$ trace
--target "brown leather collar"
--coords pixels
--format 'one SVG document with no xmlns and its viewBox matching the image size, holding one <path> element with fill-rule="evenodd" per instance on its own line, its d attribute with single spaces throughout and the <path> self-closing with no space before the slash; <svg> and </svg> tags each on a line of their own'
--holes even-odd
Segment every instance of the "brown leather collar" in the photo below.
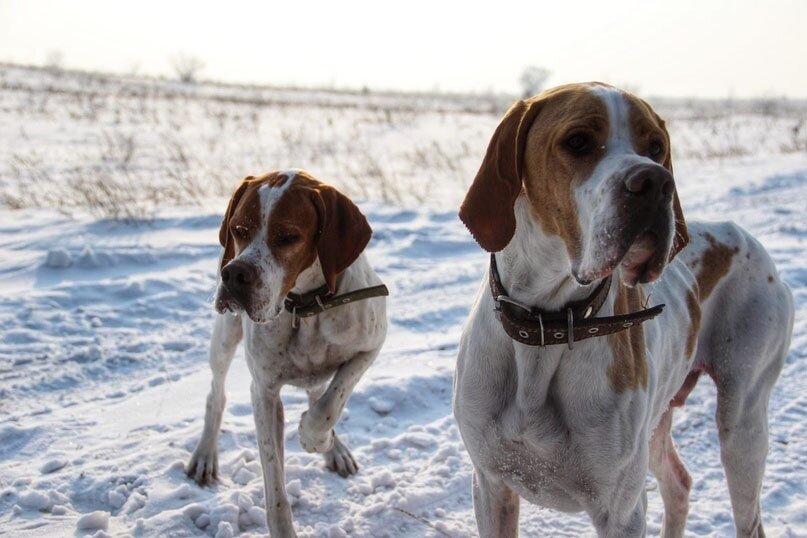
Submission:
<svg viewBox="0 0 807 538">
<path fill-rule="evenodd" d="M 354 302 L 364 300 L 375 297 L 388 296 L 389 292 L 386 286 L 382 284 L 377 286 L 369 287 L 338 295 L 332 294 L 326 284 L 314 290 L 301 294 L 289 293 L 284 302 L 285 309 L 292 314 L 292 327 L 296 328 L 298 317 L 309 317 L 317 315 L 327 310 Z"/>
<path fill-rule="evenodd" d="M 491 254 L 489 282 L 495 305 L 496 316 L 507 334 L 513 339 L 525 345 L 547 345 L 568 344 L 569 349 L 573 349 L 574 342 L 590 338 L 603 336 L 619 332 L 653 318 L 661 313 L 665 305 L 661 304 L 648 309 L 623 315 L 604 317 L 594 317 L 604 304 L 610 289 L 611 279 L 610 275 L 599 284 L 589 297 L 581 301 L 568 303 L 562 310 L 554 312 L 545 312 L 521 303 L 509 297 L 500 280 L 495 255 Z"/>
</svg>

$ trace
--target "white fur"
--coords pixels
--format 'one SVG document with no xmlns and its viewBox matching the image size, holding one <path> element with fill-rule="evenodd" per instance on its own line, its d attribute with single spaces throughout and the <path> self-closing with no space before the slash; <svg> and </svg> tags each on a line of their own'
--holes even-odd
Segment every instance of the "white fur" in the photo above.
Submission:
<svg viewBox="0 0 807 538">
<path fill-rule="evenodd" d="M 473 500 L 480 536 L 501 538 L 517 536 L 519 498 L 560 511 L 587 511 L 599 536 L 620 537 L 644 536 L 646 503 L 645 478 L 648 467 L 656 474 L 666 509 L 662 537 L 683 536 L 690 482 L 677 457 L 669 432 L 672 421 L 668 404 L 692 369 L 709 370 L 718 382 L 718 417 L 722 451 L 738 536 L 762 536 L 759 496 L 767 444 L 766 403 L 786 355 L 793 318 L 793 300 L 764 250 L 743 231 L 731 224 L 690 225 L 691 243 L 665 271 L 663 280 L 643 287 L 653 304 L 666 303 L 663 315 L 645 323 L 648 384 L 616 393 L 607 374 L 615 359 L 605 337 L 576 342 L 573 352 L 561 345 L 542 348 L 523 345 L 509 338 L 495 317 L 486 274 L 461 338 L 455 377 L 454 413 L 474 467 Z M 581 288 L 570 271 L 570 260 L 562 239 L 543 232 L 524 193 L 515 201 L 516 233 L 505 249 L 496 255 L 503 284 L 515 300 L 546 310 L 556 310 L 566 303 L 587 296 L 596 282 Z M 614 90 L 597 90 L 607 104 L 613 129 L 609 134 L 606 157 L 576 199 L 584 234 L 615 209 L 598 207 L 598 194 L 611 173 L 644 158 L 635 154 L 627 128 L 624 101 Z M 692 322 L 685 297 L 698 289 L 690 266 L 709 248 L 706 233 L 737 249 L 730 272 L 704 303 L 696 352 L 685 357 L 685 343 Z M 600 316 L 612 315 L 620 281 L 614 279 Z M 595 256 L 596 245 L 588 244 L 589 256 Z"/>
<path fill-rule="evenodd" d="M 226 374 L 238 343 L 244 341 L 246 359 L 252 378 L 252 403 L 264 479 L 267 523 L 272 537 L 283 538 L 296 536 L 290 507 L 285 492 L 284 457 L 284 420 L 280 389 L 285 383 L 306 388 L 309 393 L 309 409 L 303 414 L 299 427 L 300 442 L 307 451 L 323 453 L 327 467 L 343 476 L 356 473 L 358 467 L 348 448 L 339 440 L 333 429 L 356 383 L 378 354 L 385 338 L 387 326 L 385 298 L 375 298 L 348 304 L 313 317 L 298 319 L 299 327 L 293 329 L 291 316 L 284 308 L 278 293 L 284 275 L 266 246 L 266 223 L 271 210 L 291 183 L 293 176 L 281 187 L 260 187 L 262 226 L 254 241 L 238 257 L 248 259 L 260 267 L 262 304 L 257 323 L 246 316 L 221 315 L 216 317 L 210 351 L 210 363 L 213 374 L 211 390 L 207 400 L 204 430 L 187 468 L 188 475 L 203 485 L 215 479 L 218 463 L 216 444 L 225 404 L 224 383 Z M 363 254 L 339 277 L 337 294 L 381 284 Z M 320 287 L 325 282 L 320 264 L 318 259 L 297 277 L 293 290 L 300 293 Z"/>
</svg>

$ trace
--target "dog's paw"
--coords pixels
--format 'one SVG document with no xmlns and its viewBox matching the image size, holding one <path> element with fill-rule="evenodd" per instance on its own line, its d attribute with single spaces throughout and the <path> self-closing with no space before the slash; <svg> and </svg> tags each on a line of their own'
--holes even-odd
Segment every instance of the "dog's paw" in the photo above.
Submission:
<svg viewBox="0 0 807 538">
<path fill-rule="evenodd" d="M 299 430 L 300 443 L 304 450 L 310 453 L 324 453 L 328 451 L 333 447 L 335 435 L 332 428 L 328 427 L 320 421 L 316 420 L 308 410 L 302 414 L 298 430 Z"/>
<path fill-rule="evenodd" d="M 324 454 L 325 462 L 327 468 L 344 478 L 358 473 L 358 466 L 350 451 L 347 446 L 343 444 L 337 436 L 334 436 L 334 443 L 332 448 Z"/>
<path fill-rule="evenodd" d="M 200 486 L 211 485 L 218 477 L 218 456 L 216 446 L 210 447 L 200 441 L 186 467 L 186 472 L 187 476 L 195 481 Z"/>
</svg>

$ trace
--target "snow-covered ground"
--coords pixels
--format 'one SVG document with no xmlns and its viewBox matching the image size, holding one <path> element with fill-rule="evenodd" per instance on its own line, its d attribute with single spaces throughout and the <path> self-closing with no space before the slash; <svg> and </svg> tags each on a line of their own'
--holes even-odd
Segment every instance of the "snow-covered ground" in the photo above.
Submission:
<svg viewBox="0 0 807 538">
<path fill-rule="evenodd" d="M 307 400 L 302 390 L 286 389 L 287 486 L 300 536 L 476 536 L 470 493 L 471 466 L 451 414 L 451 389 L 457 338 L 488 260 L 455 217 L 455 206 L 478 163 L 500 111 L 481 98 L 344 95 L 312 92 L 206 87 L 187 89 L 161 81 L 111 81 L 95 106 L 83 78 L 0 67 L 0 201 L 23 206 L 25 187 L 66 194 L 54 183 L 84 179 L 91 169 L 113 178 L 159 179 L 159 170 L 179 166 L 158 135 L 178 113 L 205 119 L 183 123 L 177 143 L 189 164 L 222 173 L 229 146 L 231 179 L 205 191 L 201 208 L 157 197 L 147 221 L 120 222 L 77 211 L 68 215 L 41 206 L 0 210 L 0 536 L 195 536 L 265 536 L 262 487 L 249 394 L 249 375 L 239 350 L 228 378 L 228 398 L 220 444 L 220 483 L 200 489 L 182 471 L 199 436 L 210 377 L 207 365 L 220 217 L 225 201 L 221 196 L 243 175 L 275 168 L 304 167 L 352 192 L 375 229 L 368 257 L 389 288 L 390 332 L 383 352 L 359 384 L 337 429 L 362 466 L 358 475 L 346 480 L 326 471 L 320 458 L 300 449 L 296 425 Z M 763 112 L 735 104 L 659 102 L 677 145 L 676 178 L 687 219 L 734 220 L 754 233 L 770 251 L 796 298 L 797 314 L 793 345 L 770 407 L 770 449 L 763 493 L 763 512 L 769 536 L 807 536 L 807 267 L 807 161 L 802 130 L 806 108 L 789 105 Z M 674 435 L 694 480 L 687 535 L 720 537 L 734 534 L 714 426 L 715 390 L 705 378 L 676 417 Z M 324 113 L 333 123 L 315 126 L 317 143 L 346 136 L 377 156 L 383 168 L 365 189 L 359 173 L 346 165 L 352 156 L 350 144 L 310 146 L 303 132 L 298 155 L 286 158 L 279 138 L 269 134 L 277 121 L 293 131 Z M 593 536 L 586 516 L 562 514 L 522 503 L 522 536 Z M 214 128 L 219 107 L 231 115 L 254 109 L 262 142 L 234 149 L 246 136 L 233 130 L 213 148 Z M 146 88 L 143 118 L 130 109 L 116 125 L 113 112 L 128 98 L 122 87 Z M 104 146 L 102 132 L 114 139 L 121 130 L 136 133 L 137 144 L 128 160 Z M 648 476 L 650 534 L 659 533 L 662 506 L 653 478 Z M 71 112 L 74 101 L 95 109 L 95 120 Z M 442 172 L 447 181 L 423 197 L 422 187 Z M 319 150 L 329 156 L 312 167 L 305 161 Z M 64 208 L 79 203 L 42 198 Z M 108 149 L 118 161 L 103 161 Z M 395 206 L 393 192 L 406 199 Z"/>
</svg>

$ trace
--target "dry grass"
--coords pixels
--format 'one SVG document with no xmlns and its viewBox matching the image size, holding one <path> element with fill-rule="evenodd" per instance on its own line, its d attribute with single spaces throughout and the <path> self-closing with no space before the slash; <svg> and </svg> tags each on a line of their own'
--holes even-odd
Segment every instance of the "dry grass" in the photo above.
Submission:
<svg viewBox="0 0 807 538">
<path fill-rule="evenodd" d="M 358 198 L 400 205 L 455 206 L 476 170 L 493 128 L 510 101 L 509 97 L 345 92 L 205 84 L 185 85 L 168 81 L 42 70 L 0 65 L 0 194 L 0 205 L 10 208 L 47 207 L 66 212 L 88 210 L 98 216 L 122 219 L 146 219 L 165 206 L 193 206 L 228 195 L 241 177 L 275 169 L 304 168 Z M 783 100 L 735 101 L 659 101 L 654 102 L 671 127 L 676 159 L 727 159 L 807 151 L 807 104 Z"/>
</svg>

